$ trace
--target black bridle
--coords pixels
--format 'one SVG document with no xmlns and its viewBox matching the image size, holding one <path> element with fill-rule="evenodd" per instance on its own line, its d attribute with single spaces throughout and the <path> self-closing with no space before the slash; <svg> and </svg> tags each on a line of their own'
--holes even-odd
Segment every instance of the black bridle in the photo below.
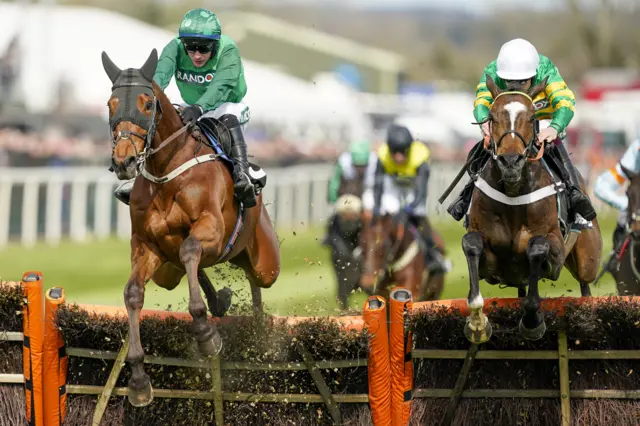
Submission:
<svg viewBox="0 0 640 426">
<path fill-rule="evenodd" d="M 136 154 L 138 166 L 143 163 L 149 149 L 155 137 L 157 124 L 162 119 L 162 108 L 153 88 L 153 82 L 148 80 L 138 69 L 128 69 L 121 72 L 112 87 L 112 98 L 116 97 L 119 101 L 117 108 L 109 118 L 112 146 L 112 163 L 113 161 L 113 152 L 119 140 L 128 140 L 132 145 Z M 151 98 L 150 115 L 140 112 L 137 106 L 138 96 L 144 94 Z M 120 129 L 116 134 L 116 127 L 123 122 L 130 122 L 145 130 L 145 134 Z M 138 152 L 132 136 L 138 137 L 144 141 L 144 147 L 142 152 Z"/>
<path fill-rule="evenodd" d="M 523 154 L 527 159 L 535 149 L 535 142 L 539 133 L 539 123 L 534 114 L 530 120 L 533 126 L 533 131 L 531 139 L 528 142 L 521 133 L 515 130 L 508 130 L 499 137 L 497 141 L 495 141 L 492 135 L 489 140 L 488 146 L 484 146 L 491 154 L 494 160 L 498 157 L 496 152 L 497 148 L 503 139 L 508 135 L 514 135 L 522 141 L 525 147 L 525 150 Z M 531 103 L 533 106 L 533 99 L 526 93 L 518 91 L 506 91 L 497 95 L 492 105 L 492 109 L 495 104 L 495 101 L 500 97 L 504 95 L 520 95 L 526 97 Z M 490 110 L 488 121 L 492 124 L 494 120 Z"/>
</svg>

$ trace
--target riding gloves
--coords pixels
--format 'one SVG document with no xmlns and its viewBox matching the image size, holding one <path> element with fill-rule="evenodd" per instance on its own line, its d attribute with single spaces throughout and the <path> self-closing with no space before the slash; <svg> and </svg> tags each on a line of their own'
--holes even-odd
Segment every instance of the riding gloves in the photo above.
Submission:
<svg viewBox="0 0 640 426">
<path fill-rule="evenodd" d="M 203 114 L 203 110 L 201 106 L 194 104 L 196 105 L 191 105 L 187 107 L 182 111 L 181 116 L 183 123 L 186 124 L 192 121 L 197 121 L 202 114 Z"/>
<path fill-rule="evenodd" d="M 555 140 L 558 136 L 558 130 L 553 127 L 550 126 L 540 131 L 538 135 L 537 145 L 539 146 L 540 145 L 544 142 L 551 142 Z"/>
</svg>

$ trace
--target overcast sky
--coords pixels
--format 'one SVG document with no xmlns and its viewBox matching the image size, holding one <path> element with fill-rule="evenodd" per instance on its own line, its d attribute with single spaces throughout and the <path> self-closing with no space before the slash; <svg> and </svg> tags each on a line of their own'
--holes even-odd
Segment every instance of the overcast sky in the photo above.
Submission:
<svg viewBox="0 0 640 426">
<path fill-rule="evenodd" d="M 532 1 L 516 0 L 251 0 L 250 3 L 265 4 L 307 4 L 333 6 L 346 6 L 373 9 L 395 9 L 405 7 L 434 7 L 451 10 L 461 10 L 478 13 L 491 13 L 500 8 L 514 8 L 539 9 L 546 10 L 564 7 L 565 0 L 536 0 Z M 613 4 L 627 8 L 640 8 L 640 0 L 608 0 Z M 211 3 L 211 6 L 223 4 L 227 5 L 247 2 L 242 0 L 209 0 L 204 3 Z M 585 6 L 591 6 L 599 3 L 603 0 L 578 0 Z"/>
</svg>

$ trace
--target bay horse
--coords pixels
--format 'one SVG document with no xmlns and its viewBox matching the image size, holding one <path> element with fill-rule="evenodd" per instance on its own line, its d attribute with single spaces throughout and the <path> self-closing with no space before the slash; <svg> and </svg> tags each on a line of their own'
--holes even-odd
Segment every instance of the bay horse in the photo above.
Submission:
<svg viewBox="0 0 640 426">
<path fill-rule="evenodd" d="M 391 284 L 408 289 L 414 296 L 416 301 L 438 300 L 443 289 L 446 273 L 430 274 L 426 266 L 424 252 L 421 248 L 421 237 L 417 229 L 402 219 L 403 215 L 397 215 L 386 214 L 382 215 L 374 222 L 370 212 L 365 212 L 361 242 L 364 252 L 364 271 L 361 278 L 360 286 L 364 289 L 373 289 L 374 293 L 389 300 L 390 289 Z M 433 236 L 439 251 L 444 255 L 445 251 L 443 241 L 434 231 Z"/>
<path fill-rule="evenodd" d="M 228 164 L 220 160 L 225 158 L 215 147 L 190 131 L 191 126 L 185 126 L 172 104 L 153 79 L 158 60 L 157 52 L 154 48 L 142 68 L 120 70 L 103 51 L 102 60 L 104 69 L 113 84 L 112 93 L 108 101 L 110 129 L 112 133 L 112 167 L 120 181 L 135 178 L 130 198 L 130 213 L 132 226 L 131 247 L 131 273 L 124 290 L 124 299 L 128 314 L 130 347 L 126 360 L 131 364 L 132 374 L 128 384 L 128 397 L 131 404 L 139 408 L 152 402 L 153 394 L 149 379 L 143 368 L 144 353 L 140 338 L 140 313 L 144 303 L 145 284 L 151 279 L 158 285 L 172 291 L 186 273 L 189 287 L 189 311 L 193 319 L 193 332 L 202 356 L 211 356 L 221 352 L 222 342 L 215 324 L 208 322 L 207 309 L 200 293 L 201 285 L 212 310 L 217 294 L 202 269 L 228 261 L 243 269 L 250 284 L 254 309 L 262 311 L 261 288 L 270 288 L 278 278 L 280 267 L 279 243 L 260 194 L 257 199 L 257 206 L 245 211 L 234 199 L 233 183 Z M 216 123 L 221 142 L 228 143 L 228 134 L 220 123 Z"/>
<path fill-rule="evenodd" d="M 611 273 L 615 280 L 618 294 L 622 296 L 635 296 L 640 295 L 640 195 L 640 174 L 634 174 L 629 170 L 621 166 L 623 171 L 628 178 L 629 182 L 626 192 L 628 198 L 627 217 L 627 231 L 622 243 L 617 252 L 612 254 L 613 258 L 608 262 L 609 269 L 605 266 L 603 272 L 607 270 Z"/>
<path fill-rule="evenodd" d="M 536 156 L 537 123 L 533 99 L 545 90 L 547 79 L 526 92 L 501 91 L 489 75 L 485 82 L 494 100 L 489 111 L 490 138 L 485 139 L 485 147 L 490 153 L 489 160 L 476 178 L 466 234 L 462 237 L 462 247 L 468 264 L 470 284 L 468 303 L 471 312 L 464 329 L 466 337 L 473 343 L 484 343 L 491 337 L 491 325 L 482 311 L 484 303 L 479 286 L 480 278 L 491 284 L 501 283 L 518 288 L 518 297 L 526 297 L 523 303 L 524 313 L 519 325 L 520 332 L 526 339 L 536 340 L 542 337 L 547 329 L 540 311 L 539 279 L 546 278 L 556 282 L 564 265 L 579 282 L 582 296 L 590 296 L 589 284 L 594 281 L 601 258 L 602 240 L 597 219 L 588 224 L 584 219 L 568 225 L 573 218 L 566 218 L 566 197 L 557 194 L 564 190 L 564 185 L 547 165 L 556 160 L 550 155 L 540 162 L 546 145 L 541 146 Z M 582 188 L 585 181 L 580 176 Z"/>
</svg>

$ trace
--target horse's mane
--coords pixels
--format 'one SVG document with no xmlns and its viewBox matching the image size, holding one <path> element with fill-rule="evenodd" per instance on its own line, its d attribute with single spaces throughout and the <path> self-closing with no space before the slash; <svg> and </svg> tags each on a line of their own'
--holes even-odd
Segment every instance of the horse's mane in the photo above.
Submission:
<svg viewBox="0 0 640 426">
<path fill-rule="evenodd" d="M 173 105 L 166 94 L 155 81 L 152 82 L 155 96 L 159 101 L 162 108 L 162 118 L 167 117 L 171 119 L 172 124 L 175 122 L 179 124 L 181 120 L 178 114 Z"/>
</svg>

